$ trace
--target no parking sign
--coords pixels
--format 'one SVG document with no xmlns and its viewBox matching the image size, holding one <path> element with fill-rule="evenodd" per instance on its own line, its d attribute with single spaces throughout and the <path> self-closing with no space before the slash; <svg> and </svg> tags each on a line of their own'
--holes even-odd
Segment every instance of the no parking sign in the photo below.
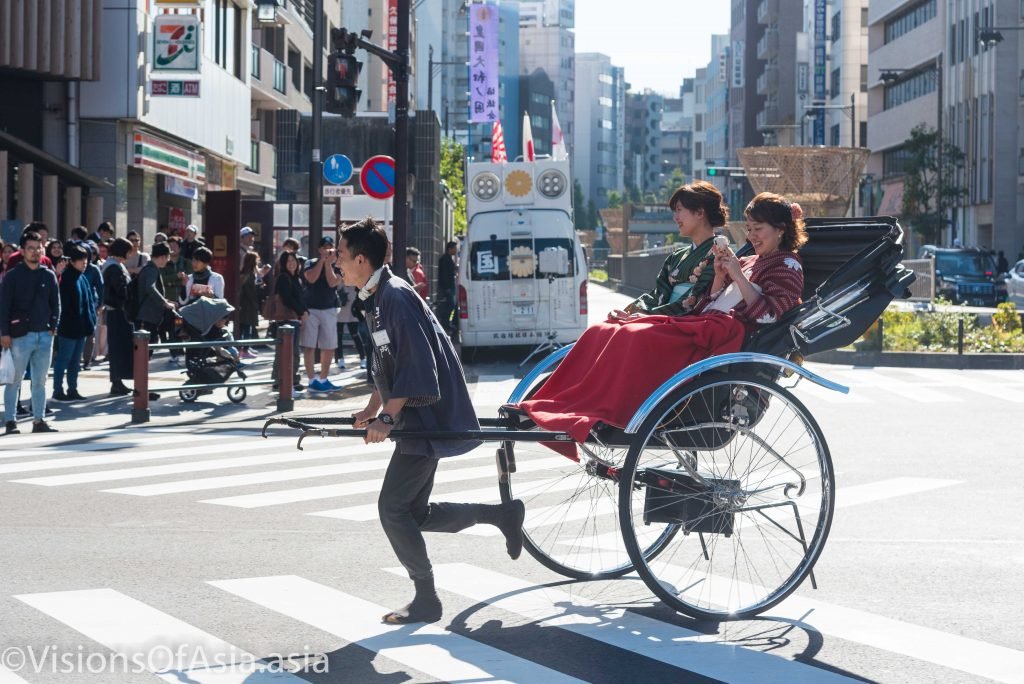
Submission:
<svg viewBox="0 0 1024 684">
<path fill-rule="evenodd" d="M 377 155 L 370 158 L 362 165 L 360 173 L 360 184 L 365 194 L 377 199 L 387 199 L 393 196 L 395 191 L 395 161 L 392 157 L 385 155 Z"/>
</svg>

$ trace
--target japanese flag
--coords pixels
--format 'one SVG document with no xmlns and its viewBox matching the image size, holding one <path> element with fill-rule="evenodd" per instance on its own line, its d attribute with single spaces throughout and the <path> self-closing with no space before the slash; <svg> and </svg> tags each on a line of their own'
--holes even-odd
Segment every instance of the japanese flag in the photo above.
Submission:
<svg viewBox="0 0 1024 684">
<path fill-rule="evenodd" d="M 535 161 L 535 154 L 534 143 L 530 119 L 528 113 L 524 113 L 523 124 L 523 157 L 524 161 Z"/>
<path fill-rule="evenodd" d="M 567 149 L 564 142 L 562 130 L 558 119 L 554 99 L 551 103 L 552 119 L 552 158 L 555 160 L 566 160 L 568 157 Z"/>
<path fill-rule="evenodd" d="M 499 119 L 492 125 L 492 140 L 491 144 L 492 158 L 492 163 L 507 162 L 507 155 L 502 126 Z"/>
</svg>

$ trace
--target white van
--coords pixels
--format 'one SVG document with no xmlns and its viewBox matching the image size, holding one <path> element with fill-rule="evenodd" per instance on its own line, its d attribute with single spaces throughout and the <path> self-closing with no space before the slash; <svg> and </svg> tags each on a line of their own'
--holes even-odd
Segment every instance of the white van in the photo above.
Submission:
<svg viewBox="0 0 1024 684">
<path fill-rule="evenodd" d="M 474 163 L 468 165 L 468 230 L 461 247 L 458 290 L 461 339 L 463 350 L 482 347 L 574 342 L 587 326 L 587 266 L 583 249 L 574 229 L 572 214 L 572 188 L 568 161 L 541 159 L 534 162 Z"/>
</svg>

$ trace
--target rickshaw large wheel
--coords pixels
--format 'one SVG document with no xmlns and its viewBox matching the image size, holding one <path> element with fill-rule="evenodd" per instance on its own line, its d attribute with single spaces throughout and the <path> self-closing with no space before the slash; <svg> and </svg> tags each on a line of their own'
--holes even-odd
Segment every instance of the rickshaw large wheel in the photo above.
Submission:
<svg viewBox="0 0 1024 684">
<path fill-rule="evenodd" d="M 720 620 L 748 618 L 771 608 L 797 589 L 811 572 L 825 544 L 834 511 L 834 475 L 830 455 L 820 428 L 804 406 L 789 391 L 768 380 L 747 373 L 715 374 L 690 382 L 669 395 L 652 411 L 634 436 L 620 477 L 619 514 L 627 553 L 647 586 L 672 609 L 699 619 Z M 682 529 L 658 555 L 640 553 L 666 522 Z"/>
<path fill-rule="evenodd" d="M 633 571 L 633 564 L 623 544 L 617 511 L 618 494 L 617 473 L 624 463 L 628 447 L 596 444 L 576 445 L 579 462 L 559 454 L 537 442 L 519 442 L 505 441 L 499 451 L 499 487 L 502 501 L 523 500 L 526 506 L 526 518 L 523 528 L 525 549 L 542 565 L 564 576 L 581 580 L 607 579 L 621 576 Z M 663 526 L 662 536 L 646 550 L 654 554 L 674 532 L 674 526 Z M 546 375 L 526 396 L 532 396 L 546 379 Z M 510 464 L 514 464 L 515 472 L 510 472 Z"/>
</svg>

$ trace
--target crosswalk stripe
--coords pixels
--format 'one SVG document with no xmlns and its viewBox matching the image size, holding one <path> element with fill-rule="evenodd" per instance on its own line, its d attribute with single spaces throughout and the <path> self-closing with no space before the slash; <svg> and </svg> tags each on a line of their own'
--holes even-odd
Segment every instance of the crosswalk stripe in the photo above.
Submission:
<svg viewBox="0 0 1024 684">
<path fill-rule="evenodd" d="M 0 684 L 28 684 L 27 680 L 23 679 L 10 670 L 0 664 Z"/>
<path fill-rule="evenodd" d="M 235 446 L 238 442 L 228 442 L 223 444 L 191 445 L 186 448 L 163 449 L 154 451 L 147 450 L 148 445 L 142 444 L 129 449 L 123 449 L 84 456 L 76 456 L 60 458 L 46 458 L 39 460 L 0 464 L 0 474 L 7 474 L 23 472 L 54 470 L 76 467 L 115 464 L 130 465 L 145 461 L 169 459 L 184 456 L 194 456 L 206 453 L 220 453 L 223 447 Z M 254 442 L 255 448 L 249 449 L 248 453 L 259 453 L 269 451 L 279 451 L 294 445 L 293 441 L 289 439 L 272 438 L 271 443 Z M 252 433 L 248 433 L 246 437 L 252 437 Z"/>
<path fill-rule="evenodd" d="M 278 470 L 274 471 L 174 481 L 154 484 L 102 490 L 107 493 L 114 493 L 138 496 L 151 496 L 208 490 L 274 482 L 280 482 L 326 476 L 350 474 L 387 468 L 390 459 L 377 460 Z M 463 461 L 493 458 L 493 454 L 472 452 L 459 458 Z"/>
<path fill-rule="evenodd" d="M 324 449 L 317 451 L 281 454 L 279 448 L 272 448 L 272 453 L 266 454 L 197 461 L 190 461 L 164 465 L 139 467 L 12 480 L 17 483 L 47 486 L 59 486 L 100 482 L 215 470 L 297 462 L 363 454 L 384 451 L 390 448 L 386 445 L 361 445 L 344 447 L 331 451 Z"/>
<path fill-rule="evenodd" d="M 835 510 L 930 491 L 963 483 L 960 481 L 944 479 L 899 477 L 874 482 L 838 488 L 835 497 Z M 616 531 L 594 536 L 587 540 L 587 545 L 595 551 L 606 550 L 616 550 L 624 548 L 621 532 Z M 750 518 L 745 516 L 740 525 L 754 524 Z M 576 541 L 570 540 L 562 543 L 579 543 Z"/>
<path fill-rule="evenodd" d="M 165 681 L 179 683 L 183 681 L 223 684 L 247 684 L 257 682 L 301 683 L 305 681 L 286 672 L 270 671 L 251 654 L 206 632 L 120 592 L 108 588 L 100 589 L 17 595 L 16 598 L 57 620 L 124 657 L 131 666 L 136 666 L 136 661 Z"/>
<path fill-rule="evenodd" d="M 946 371 L 940 381 L 934 373 L 926 369 L 916 369 L 906 368 L 901 370 L 905 373 L 929 381 L 938 381 L 944 384 L 953 385 L 959 389 L 963 389 L 1011 403 L 1024 403 L 1024 388 L 1019 387 L 1015 388 L 1005 383 L 987 382 L 981 379 L 974 373 Z"/>
<path fill-rule="evenodd" d="M 789 624 L 796 623 L 803 629 L 871 647 L 1001 682 L 1018 683 L 1024 670 L 1024 652 L 858 610 L 835 605 L 801 596 L 790 596 L 780 604 L 759 616 L 760 620 L 775 620 Z M 702 590 L 702 599 L 726 605 L 730 597 L 724 592 L 735 591 L 736 582 L 726 577 L 711 577 Z M 761 591 L 759 587 L 743 585 L 753 591 Z"/>
<path fill-rule="evenodd" d="M 694 673 L 726 682 L 777 682 L 786 684 L 857 681 L 831 672 L 769 654 L 715 642 L 717 637 L 659 621 L 613 606 L 607 606 L 558 589 L 533 585 L 526 581 L 467 564 L 443 564 L 434 566 L 435 581 L 438 587 L 474 600 L 484 602 L 524 618 L 541 627 L 555 627 Z M 401 575 L 403 571 L 389 567 L 388 572 Z"/>
<path fill-rule="evenodd" d="M 528 508 L 524 527 L 529 529 L 578 521 L 603 515 L 614 516 L 618 512 L 617 501 L 613 498 L 601 497 L 594 499 L 587 499 L 576 501 L 570 504 Z M 489 525 L 479 525 L 463 530 L 463 533 L 476 536 L 493 536 L 500 535 L 501 531 L 496 527 Z"/>
<path fill-rule="evenodd" d="M 525 682 L 564 683 L 581 681 L 541 665 L 432 625 L 400 626 L 382 624 L 380 618 L 389 610 L 371 602 L 297 576 L 279 576 L 218 581 L 209 582 L 215 587 L 373 651 L 389 659 L 415 669 L 441 681 L 460 682 Z"/>
<path fill-rule="evenodd" d="M 453 503 L 489 503 L 497 500 L 501 497 L 498 489 L 492 485 L 488 487 L 447 493 L 434 492 L 431 497 L 431 501 L 441 501 Z M 375 520 L 379 517 L 377 503 L 358 505 L 309 513 L 306 515 L 362 522 Z M 578 488 L 579 482 L 572 478 L 566 478 L 554 483 L 544 483 L 543 493 L 548 494 L 574 490 Z M 529 482 L 521 483 L 517 479 L 513 494 L 517 497 L 527 496 L 529 492 Z M 479 528 L 487 529 L 487 526 L 477 526 L 464 531 L 475 530 Z"/>
<path fill-rule="evenodd" d="M 832 374 L 837 381 L 847 385 L 854 389 L 871 388 L 889 392 L 912 400 L 919 403 L 959 403 L 965 401 L 962 397 L 935 390 L 918 384 L 904 383 L 887 377 L 881 373 L 873 370 L 839 370 Z"/>
<path fill-rule="evenodd" d="M 205 500 L 201 502 L 212 504 L 243 508 L 254 508 L 376 492 L 380 489 L 381 479 L 368 480 L 295 489 L 291 489 Z M 472 468 L 442 471 L 435 476 L 435 484 L 469 480 L 496 475 L 496 467 L 491 465 Z M 520 470 L 534 468 L 542 468 L 564 463 L 564 457 L 555 457 L 548 459 L 539 459 L 520 466 Z"/>
<path fill-rule="evenodd" d="M 472 390 L 472 401 L 475 406 L 487 405 L 492 406 L 499 406 L 505 403 L 520 380 L 509 374 L 486 375 L 480 375 Z"/>
<path fill-rule="evenodd" d="M 133 453 L 136 449 L 161 443 L 164 439 L 173 441 L 187 436 L 194 453 L 196 445 L 207 442 L 226 441 L 232 437 L 256 435 L 256 430 L 229 430 L 208 435 L 195 435 L 183 433 L 160 431 L 148 433 L 132 431 L 109 430 L 100 432 L 74 433 L 72 438 L 64 437 L 62 441 L 26 449 L 14 449 L 0 453 L 0 458 L 5 460 L 25 457 L 58 456 L 70 453 L 105 451 L 122 454 Z M 10 442 L 10 446 L 25 446 L 23 438 Z M 98 439 L 94 442 L 77 443 L 88 439 Z"/>
</svg>

